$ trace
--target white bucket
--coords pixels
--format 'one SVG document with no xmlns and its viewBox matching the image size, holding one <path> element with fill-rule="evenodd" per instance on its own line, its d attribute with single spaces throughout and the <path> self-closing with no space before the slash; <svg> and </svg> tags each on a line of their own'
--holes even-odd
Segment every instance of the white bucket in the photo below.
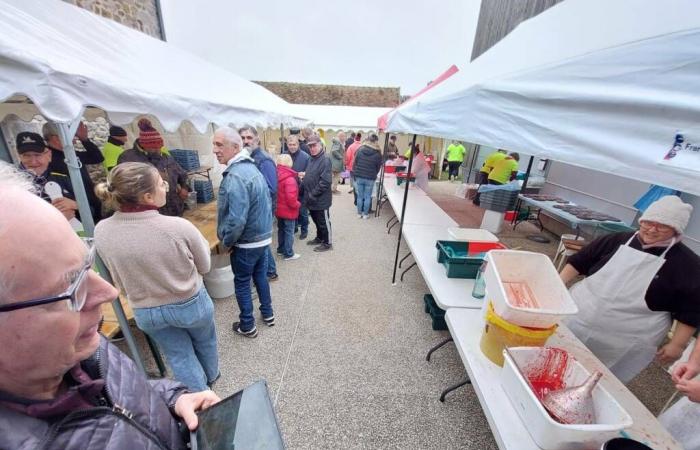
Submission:
<svg viewBox="0 0 700 450">
<path fill-rule="evenodd" d="M 222 267 L 214 268 L 203 277 L 204 283 L 210 296 L 217 299 L 230 297 L 230 296 L 234 295 L 234 290 L 233 273 L 230 265 Z"/>
</svg>

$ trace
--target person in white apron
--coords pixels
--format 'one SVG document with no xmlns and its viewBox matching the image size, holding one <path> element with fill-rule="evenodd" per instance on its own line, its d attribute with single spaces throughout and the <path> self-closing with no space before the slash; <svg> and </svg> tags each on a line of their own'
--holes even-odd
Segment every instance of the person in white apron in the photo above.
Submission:
<svg viewBox="0 0 700 450">
<path fill-rule="evenodd" d="M 623 382 L 628 382 L 643 370 L 653 360 L 671 327 L 672 319 L 670 311 L 652 311 L 649 307 L 646 298 L 647 291 L 665 262 L 666 255 L 680 239 L 680 235 L 687 224 L 692 207 L 681 202 L 678 197 L 670 196 L 657 201 L 658 205 L 652 204 L 640 219 L 640 232 L 633 234 L 624 244 L 620 245 L 610 259 L 597 271 L 572 287 L 570 292 L 579 309 L 579 313 L 566 321 L 567 327 Z M 678 330 L 671 346 L 675 349 L 672 359 L 677 359 L 694 331 L 693 327 L 679 322 Z M 644 249 L 653 246 L 666 247 L 659 256 L 631 247 L 629 243 L 638 238 Z M 560 275 L 566 283 L 579 274 L 571 264 L 567 264 Z M 663 355 L 668 352 L 665 345 L 658 354 Z"/>
<path fill-rule="evenodd" d="M 427 193 L 428 188 L 429 176 L 431 168 L 430 164 L 425 160 L 423 153 L 418 150 L 414 154 L 414 159 L 413 164 L 412 171 L 415 175 L 415 185 Z"/>
</svg>

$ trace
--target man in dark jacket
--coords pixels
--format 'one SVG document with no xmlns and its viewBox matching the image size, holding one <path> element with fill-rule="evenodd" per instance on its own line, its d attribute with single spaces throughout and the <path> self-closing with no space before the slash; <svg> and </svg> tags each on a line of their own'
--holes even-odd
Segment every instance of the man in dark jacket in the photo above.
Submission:
<svg viewBox="0 0 700 450">
<path fill-rule="evenodd" d="M 103 155 L 97 146 L 88 137 L 88 131 L 86 126 L 81 122 L 76 130 L 75 139 L 79 140 L 85 150 L 84 152 L 76 151 L 76 155 L 81 164 L 80 171 L 82 180 L 86 193 L 94 222 L 97 223 L 101 218 L 101 203 L 94 192 L 94 185 L 86 167 L 87 164 L 98 164 L 104 161 Z M 57 126 L 54 123 L 48 122 L 43 126 L 42 133 L 48 147 L 51 151 L 51 162 L 49 166 L 49 171 L 58 173 L 70 176 L 63 151 L 63 144 L 59 135 Z"/>
<path fill-rule="evenodd" d="M 0 340 L 11 343 L 0 352 L 0 449 L 65 449 L 69 450 L 102 449 L 186 449 L 186 443 L 179 430 L 178 420 L 182 419 L 192 431 L 198 426 L 195 411 L 206 408 L 220 400 L 211 390 L 188 394 L 184 385 L 167 379 L 147 380 L 130 359 L 98 334 L 102 306 L 116 298 L 118 291 L 92 270 L 95 252 L 90 242 L 79 238 L 62 215 L 54 207 L 27 191 L 28 181 L 9 165 L 0 162 L 0 285 L 5 286 L 0 292 Z"/>
<path fill-rule="evenodd" d="M 188 198 L 189 188 L 187 182 L 187 174 L 172 156 L 163 152 L 164 141 L 161 135 L 152 125 L 148 119 L 144 118 L 138 121 L 139 137 L 134 143 L 134 147 L 122 153 L 118 159 L 118 163 L 131 162 L 139 162 L 153 165 L 159 172 L 163 180 L 169 184 L 169 189 L 166 195 L 166 204 L 158 210 L 162 214 L 170 216 L 182 216 L 184 212 L 184 200 Z"/>
<path fill-rule="evenodd" d="M 300 146 L 298 136 L 293 134 L 287 137 L 286 141 L 288 152 L 292 158 L 293 164 L 291 169 L 298 173 L 305 173 L 309 162 L 311 158 L 308 153 L 300 150 Z M 308 234 L 309 216 L 309 211 L 303 204 L 303 186 L 301 186 L 301 181 L 297 178 L 300 185 L 299 192 L 299 199 L 302 204 L 300 209 L 298 218 L 295 225 L 295 234 L 299 228 L 302 230 L 298 239 L 302 240 L 306 239 Z"/>
<path fill-rule="evenodd" d="M 372 194 L 377 176 L 382 164 L 382 156 L 378 141 L 378 136 L 375 134 L 371 134 L 368 138 L 358 150 L 355 156 L 353 165 L 354 185 L 357 192 L 357 208 L 358 216 L 364 219 L 368 219 L 372 200 Z"/>
<path fill-rule="evenodd" d="M 243 146 L 247 149 L 256 166 L 265 179 L 267 185 L 269 190 L 271 202 L 271 211 L 274 212 L 276 208 L 277 187 L 278 183 L 275 163 L 267 152 L 260 147 L 257 129 L 251 125 L 245 125 L 239 129 L 238 132 L 243 142 Z M 268 249 L 268 268 L 267 276 L 270 281 L 275 281 L 279 278 L 276 269 L 276 263 L 270 247 Z"/>
<path fill-rule="evenodd" d="M 332 203 L 331 185 L 332 181 L 331 161 L 325 154 L 319 136 L 311 135 L 307 141 L 311 154 L 311 159 L 302 180 L 304 195 L 303 204 L 309 211 L 317 230 L 316 238 L 307 242 L 307 245 L 317 245 L 313 250 L 317 252 L 324 252 L 332 249 L 332 230 L 329 215 L 329 209 Z"/>
</svg>

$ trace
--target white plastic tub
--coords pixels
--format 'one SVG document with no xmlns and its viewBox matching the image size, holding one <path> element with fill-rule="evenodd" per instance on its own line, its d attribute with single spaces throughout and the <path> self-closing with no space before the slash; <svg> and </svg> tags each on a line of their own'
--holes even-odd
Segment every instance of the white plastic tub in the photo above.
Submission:
<svg viewBox="0 0 700 450">
<path fill-rule="evenodd" d="M 467 228 L 449 227 L 448 230 L 449 235 L 455 240 L 459 241 L 478 242 L 499 242 L 499 238 L 489 231 L 484 229 L 472 228 Z"/>
<path fill-rule="evenodd" d="M 203 280 L 209 294 L 213 298 L 226 298 L 234 295 L 233 273 L 231 268 L 229 255 L 225 254 L 221 255 L 215 254 L 211 256 L 211 271 L 204 275 Z"/>
<path fill-rule="evenodd" d="M 564 316 L 576 314 L 578 309 L 552 263 L 546 255 L 538 253 L 512 250 L 493 250 L 488 252 L 486 258 L 488 262 L 485 273 L 485 277 L 488 299 L 493 302 L 495 312 L 505 320 L 520 326 L 538 328 L 548 328 L 559 323 Z M 504 283 L 525 283 L 537 302 L 537 307 L 524 307 L 513 304 L 507 295 Z"/>
<path fill-rule="evenodd" d="M 592 392 L 597 424 L 564 425 L 551 418 L 517 367 L 527 368 L 528 364 L 544 352 L 548 348 L 524 347 L 514 347 L 509 349 L 513 359 L 504 351 L 505 362 L 501 375 L 501 384 L 511 403 L 535 442 L 544 450 L 580 450 L 598 448 L 609 439 L 620 436 L 619 431 L 633 425 L 633 420 L 612 395 L 599 383 Z M 591 373 L 570 355 L 568 370 L 564 377 L 567 387 L 581 385 Z"/>
</svg>

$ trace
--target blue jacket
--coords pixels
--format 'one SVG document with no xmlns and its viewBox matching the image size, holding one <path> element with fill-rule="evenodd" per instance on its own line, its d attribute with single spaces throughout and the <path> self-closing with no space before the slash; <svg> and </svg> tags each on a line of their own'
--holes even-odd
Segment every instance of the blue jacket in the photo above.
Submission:
<svg viewBox="0 0 700 450">
<path fill-rule="evenodd" d="M 257 147 L 250 152 L 250 156 L 254 161 L 257 168 L 263 175 L 268 187 L 271 197 L 274 199 L 277 193 L 277 183 L 278 185 L 277 177 L 276 166 L 270 155 L 259 147 Z"/>
<path fill-rule="evenodd" d="M 272 235 L 272 217 L 271 200 L 268 186 L 263 176 L 246 150 L 242 150 L 225 170 L 219 189 L 217 211 L 218 215 L 217 230 L 218 237 L 225 246 L 230 247 L 241 244 L 249 244 L 264 241 L 270 239 Z"/>
<path fill-rule="evenodd" d="M 303 151 L 298 150 L 297 152 L 293 154 L 289 153 L 291 157 L 293 162 L 292 169 L 296 172 L 305 172 L 307 168 L 309 162 L 311 158 L 311 156 Z"/>
</svg>

